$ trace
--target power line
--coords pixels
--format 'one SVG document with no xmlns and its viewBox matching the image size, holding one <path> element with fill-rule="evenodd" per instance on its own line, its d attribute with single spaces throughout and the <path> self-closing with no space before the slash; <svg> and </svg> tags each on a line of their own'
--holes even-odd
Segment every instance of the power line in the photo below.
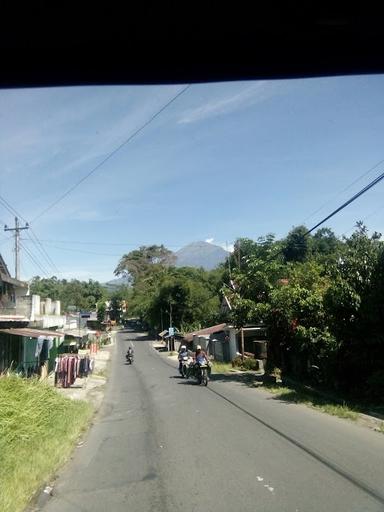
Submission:
<svg viewBox="0 0 384 512">
<path fill-rule="evenodd" d="M 49 265 L 59 274 L 61 274 L 61 273 L 57 266 L 53 261 L 47 252 L 43 245 L 39 239 L 36 235 L 32 228 L 31 227 L 31 232 L 34 239 L 33 241 L 28 232 L 27 234 L 32 242 L 36 241 L 36 246 L 40 253 L 44 258 L 48 264 Z"/>
<path fill-rule="evenodd" d="M 309 234 L 327 221 L 357 199 L 380 182 L 384 177 L 384 171 L 376 178 L 353 196 L 330 214 L 327 216 L 306 232 L 304 236 Z"/>
<path fill-rule="evenodd" d="M 181 90 L 162 107 L 154 114 L 142 125 L 137 129 L 126 139 L 116 148 L 112 151 L 98 164 L 94 167 L 84 176 L 79 180 L 57 199 L 47 207 L 31 221 L 34 222 L 41 217 L 55 206 L 65 198 L 72 192 L 82 183 L 87 179 L 93 174 L 103 165 L 109 160 L 126 145 L 130 142 L 151 123 L 178 98 L 187 91 L 191 84 L 189 84 Z"/>
<path fill-rule="evenodd" d="M 6 210 L 7 210 L 13 215 L 18 217 L 22 220 L 27 223 L 28 221 L 14 208 L 12 206 L 3 196 L 0 196 L 0 202 Z"/>
<path fill-rule="evenodd" d="M 45 274 L 46 277 L 49 277 L 49 273 L 43 267 L 35 258 L 31 252 L 20 242 L 20 245 L 23 249 L 32 262 L 36 265 L 36 267 L 40 269 L 43 274 Z"/>
<path fill-rule="evenodd" d="M 65 251 L 75 252 L 89 254 L 95 255 L 104 256 L 121 257 L 121 254 L 101 253 L 97 252 L 71 248 L 65 247 L 60 247 L 52 245 L 49 247 L 56 249 L 60 251 L 64 250 Z M 29 241 L 25 239 L 24 239 L 24 241 Z"/>
<path fill-rule="evenodd" d="M 375 215 L 384 208 L 384 205 L 382 205 L 382 206 L 376 209 L 372 212 L 366 216 L 362 219 L 360 219 L 364 222 Z M 342 233 L 342 237 L 356 228 L 356 224 L 355 223 L 352 227 Z"/>
<path fill-rule="evenodd" d="M 384 172 L 383 172 L 361 190 L 355 194 L 348 200 L 344 202 L 341 206 L 336 209 L 310 229 L 305 232 L 302 236 L 302 240 L 303 239 L 327 221 L 349 205 L 361 196 L 380 182 L 384 177 Z M 270 258 L 266 260 L 267 262 L 272 260 L 284 252 L 284 248 L 282 248 Z"/>
<path fill-rule="evenodd" d="M 34 239 L 34 241 L 28 233 L 28 235 L 31 240 L 40 253 L 50 266 L 51 266 L 55 273 L 61 273 L 46 251 L 42 245 L 34 232 L 30 226 Z M 13 215 L 22 219 L 28 224 L 26 220 L 4 197 L 0 196 L 0 204 L 8 211 Z"/>
<path fill-rule="evenodd" d="M 384 159 L 382 159 L 376 164 L 361 175 L 355 179 L 355 180 L 342 190 L 333 196 L 333 198 L 327 201 L 321 206 L 305 218 L 302 222 L 302 224 L 303 224 L 326 206 L 334 201 L 334 199 L 335 199 L 348 190 L 354 185 L 381 165 L 384 161 Z"/>
</svg>

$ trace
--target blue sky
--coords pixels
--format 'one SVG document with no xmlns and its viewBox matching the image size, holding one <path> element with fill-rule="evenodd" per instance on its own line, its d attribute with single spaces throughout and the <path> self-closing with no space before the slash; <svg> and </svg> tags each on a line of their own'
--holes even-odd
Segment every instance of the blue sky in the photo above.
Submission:
<svg viewBox="0 0 384 512">
<path fill-rule="evenodd" d="M 0 194 L 27 220 L 60 272 L 55 271 L 25 234 L 21 256 L 21 277 L 25 279 L 44 274 L 32 257 L 43 266 L 47 274 L 70 278 L 107 280 L 113 278 L 113 271 L 121 255 L 143 244 L 162 243 L 174 250 L 192 241 L 209 240 L 225 247 L 241 236 L 255 238 L 270 231 L 282 238 L 295 225 L 305 222 L 309 228 L 384 170 L 384 162 L 350 187 L 351 183 L 384 158 L 384 76 L 359 76 L 299 80 L 244 82 L 193 85 L 136 137 L 50 211 L 39 217 L 42 211 L 91 170 L 182 89 L 183 85 L 94 87 L 0 90 Z M 327 223 L 339 235 L 350 232 L 357 219 L 365 219 L 370 229 L 384 232 L 383 182 Z M 13 274 L 13 241 L 0 225 L 0 251 Z M 0 222 L 13 225 L 13 216 L 0 204 Z"/>
</svg>

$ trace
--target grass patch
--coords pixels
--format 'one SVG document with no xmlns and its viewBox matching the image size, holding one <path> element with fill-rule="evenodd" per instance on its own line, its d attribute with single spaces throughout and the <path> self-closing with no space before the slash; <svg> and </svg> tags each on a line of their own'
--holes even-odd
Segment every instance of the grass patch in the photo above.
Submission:
<svg viewBox="0 0 384 512">
<path fill-rule="evenodd" d="M 358 412 L 355 408 L 344 403 L 342 404 L 335 402 L 330 399 L 324 398 L 306 389 L 296 388 L 292 388 L 285 386 L 280 386 L 273 384 L 264 384 L 263 388 L 276 395 L 276 398 L 284 401 L 303 404 L 326 413 L 332 415 L 342 418 L 346 418 L 355 421 L 358 419 Z"/>
<path fill-rule="evenodd" d="M 23 510 L 38 488 L 51 478 L 55 470 L 67 460 L 75 442 L 81 432 L 85 430 L 92 415 L 92 406 L 86 402 L 73 400 L 64 397 L 51 387 L 35 379 L 23 379 L 14 375 L 0 377 L 0 511 L 5 512 L 18 512 Z"/>
<path fill-rule="evenodd" d="M 212 369 L 214 374 L 219 374 L 228 373 L 232 368 L 232 364 L 230 363 L 221 362 L 217 361 L 212 361 Z"/>
</svg>

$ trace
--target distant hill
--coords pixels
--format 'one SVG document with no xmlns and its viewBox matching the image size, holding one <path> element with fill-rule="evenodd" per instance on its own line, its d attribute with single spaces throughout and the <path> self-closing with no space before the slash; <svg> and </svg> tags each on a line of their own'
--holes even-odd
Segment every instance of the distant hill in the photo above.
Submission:
<svg viewBox="0 0 384 512">
<path fill-rule="evenodd" d="M 107 282 L 102 284 L 103 287 L 112 292 L 123 286 L 128 286 L 129 284 L 129 280 L 125 277 L 121 277 L 119 278 L 113 279 Z"/>
<path fill-rule="evenodd" d="M 229 253 L 219 246 L 206 242 L 200 241 L 202 242 L 192 242 L 175 253 L 176 257 L 176 266 L 179 267 L 187 266 L 194 267 L 202 267 L 207 270 L 210 270 L 215 268 L 221 263 L 225 261 Z"/>
</svg>

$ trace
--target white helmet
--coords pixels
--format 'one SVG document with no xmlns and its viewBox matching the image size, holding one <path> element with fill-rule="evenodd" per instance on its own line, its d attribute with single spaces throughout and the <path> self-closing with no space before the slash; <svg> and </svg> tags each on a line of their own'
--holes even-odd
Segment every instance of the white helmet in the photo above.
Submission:
<svg viewBox="0 0 384 512">
<path fill-rule="evenodd" d="M 196 350 L 201 350 L 202 349 L 201 345 L 197 345 L 196 348 Z"/>
<path fill-rule="evenodd" d="M 183 344 L 180 348 L 180 350 L 186 350 L 186 346 L 184 345 Z"/>
</svg>

